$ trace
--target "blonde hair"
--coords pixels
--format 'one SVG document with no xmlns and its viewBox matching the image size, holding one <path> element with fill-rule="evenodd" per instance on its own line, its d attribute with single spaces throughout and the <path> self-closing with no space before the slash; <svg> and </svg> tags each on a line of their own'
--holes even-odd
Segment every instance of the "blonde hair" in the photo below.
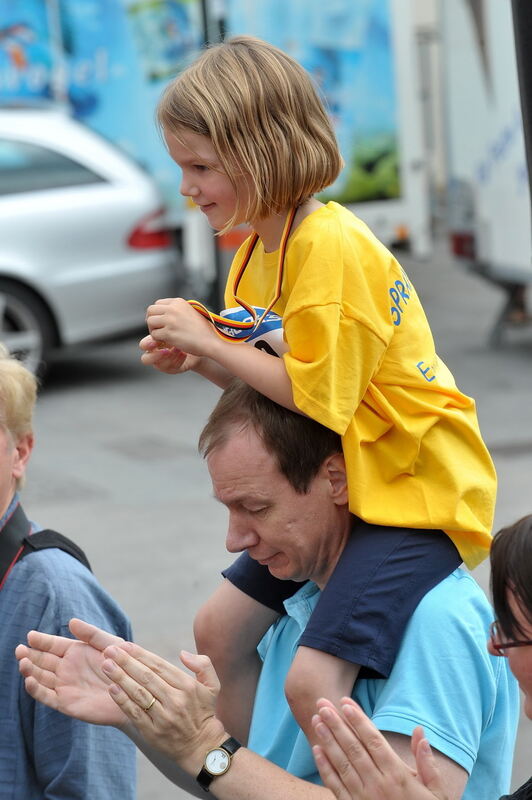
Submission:
<svg viewBox="0 0 532 800">
<path fill-rule="evenodd" d="M 183 129 L 209 138 L 225 173 L 236 191 L 236 177 L 243 174 L 250 176 L 255 196 L 249 199 L 247 208 L 238 210 L 223 230 L 229 229 L 235 222 L 239 211 L 243 211 L 250 222 L 297 206 L 332 183 L 336 178 L 343 164 L 331 123 L 309 74 L 294 60 L 281 50 L 254 37 L 238 36 L 206 49 L 197 60 L 168 85 L 158 105 L 157 116 L 161 128 L 178 139 Z"/>
<path fill-rule="evenodd" d="M 23 435 L 32 434 L 32 421 L 37 392 L 37 381 L 34 375 L 19 361 L 10 355 L 5 347 L 0 343 L 0 425 L 12 438 L 15 443 L 19 441 Z M 20 478 L 16 486 L 21 486 L 23 482 Z"/>
</svg>

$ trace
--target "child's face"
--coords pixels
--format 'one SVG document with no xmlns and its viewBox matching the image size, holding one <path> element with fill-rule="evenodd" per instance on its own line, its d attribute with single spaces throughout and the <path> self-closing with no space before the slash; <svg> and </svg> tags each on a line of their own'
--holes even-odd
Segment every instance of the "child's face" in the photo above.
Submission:
<svg viewBox="0 0 532 800">
<path fill-rule="evenodd" d="M 221 230 L 234 215 L 238 205 L 241 210 L 235 224 L 245 221 L 245 212 L 248 196 L 248 183 L 244 176 L 237 179 L 238 193 L 234 188 L 227 175 L 223 170 L 210 139 L 205 136 L 182 129 L 179 134 L 179 141 L 170 131 L 164 134 L 170 155 L 182 170 L 182 179 L 180 189 L 181 194 L 191 198 L 206 216 L 211 226 L 216 230 Z"/>
</svg>

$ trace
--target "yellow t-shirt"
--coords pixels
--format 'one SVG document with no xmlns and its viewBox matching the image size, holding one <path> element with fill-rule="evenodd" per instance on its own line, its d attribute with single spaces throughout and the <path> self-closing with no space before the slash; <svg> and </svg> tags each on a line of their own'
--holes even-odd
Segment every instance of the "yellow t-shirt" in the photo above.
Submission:
<svg viewBox="0 0 532 800">
<path fill-rule="evenodd" d="M 446 530 L 470 568 L 478 564 L 489 552 L 497 480 L 492 462 L 480 435 L 474 401 L 459 391 L 451 373 L 437 356 L 430 328 L 417 294 L 401 266 L 358 217 L 332 201 L 306 217 L 290 236 L 286 253 L 282 295 L 272 310 L 281 316 L 288 350 L 283 357 L 292 385 L 294 402 L 303 413 L 341 434 L 348 478 L 350 511 L 367 522 L 384 525 Z M 238 295 L 253 305 L 266 307 L 274 296 L 279 252 L 265 253 L 259 240 L 239 286 Z M 233 281 L 247 243 L 235 255 L 225 292 L 225 306 L 234 306 Z"/>
</svg>

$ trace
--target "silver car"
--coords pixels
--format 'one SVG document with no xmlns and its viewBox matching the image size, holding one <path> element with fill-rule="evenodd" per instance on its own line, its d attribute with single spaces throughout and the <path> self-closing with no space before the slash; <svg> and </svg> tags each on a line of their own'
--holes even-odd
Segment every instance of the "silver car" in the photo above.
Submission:
<svg viewBox="0 0 532 800">
<path fill-rule="evenodd" d="M 157 298 L 177 295 L 180 283 L 179 262 L 171 234 L 165 227 L 164 209 L 155 183 L 140 167 L 99 136 L 58 110 L 0 108 L 0 338 L 10 351 L 23 360 L 32 371 L 42 371 L 49 355 L 58 348 L 100 338 L 114 337 L 142 326 L 146 307 Z"/>
</svg>

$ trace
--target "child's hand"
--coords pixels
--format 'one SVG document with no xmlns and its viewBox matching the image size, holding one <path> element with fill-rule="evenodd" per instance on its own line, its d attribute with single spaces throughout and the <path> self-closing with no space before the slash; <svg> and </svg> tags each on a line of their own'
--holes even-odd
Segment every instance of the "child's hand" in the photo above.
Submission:
<svg viewBox="0 0 532 800">
<path fill-rule="evenodd" d="M 188 354 L 181 350 L 173 346 L 167 347 L 162 343 L 158 342 L 149 334 L 139 342 L 140 349 L 144 351 L 141 357 L 142 363 L 152 366 L 162 372 L 169 374 L 179 374 L 196 369 L 201 361 L 201 357 Z"/>
<path fill-rule="evenodd" d="M 150 334 L 157 343 L 163 342 L 168 345 L 195 356 L 209 356 L 213 343 L 217 341 L 217 336 L 211 324 L 201 315 L 183 298 L 167 298 L 158 300 L 147 309 L 146 320 Z"/>
</svg>

